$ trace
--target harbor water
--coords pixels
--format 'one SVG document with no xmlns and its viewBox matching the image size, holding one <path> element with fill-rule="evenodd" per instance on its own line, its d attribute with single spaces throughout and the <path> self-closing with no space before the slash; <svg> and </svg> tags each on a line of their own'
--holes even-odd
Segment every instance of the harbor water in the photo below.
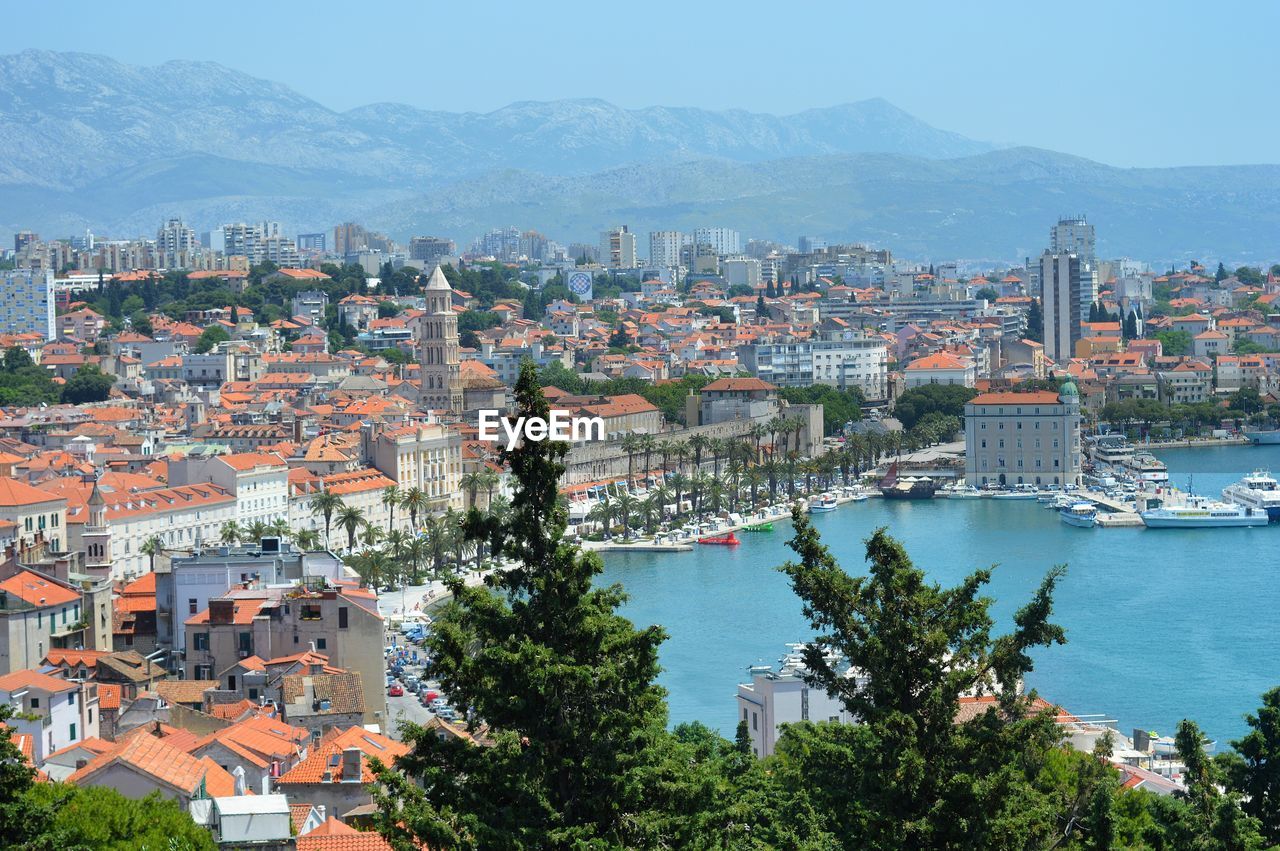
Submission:
<svg viewBox="0 0 1280 851">
<path fill-rule="evenodd" d="M 1055 619 L 1066 628 L 1068 644 L 1040 651 L 1027 684 L 1073 713 L 1103 715 L 1117 720 L 1121 732 L 1137 727 L 1169 734 L 1181 718 L 1193 718 L 1221 744 L 1245 731 L 1243 715 L 1256 709 L 1262 692 L 1280 684 L 1280 582 L 1280 524 L 1259 528 L 1194 529 L 1076 528 L 1034 501 L 965 500 L 895 501 L 872 499 L 811 518 L 844 569 L 855 575 L 865 571 L 863 540 L 880 525 L 902 540 L 914 562 L 940 584 L 954 584 L 975 568 L 998 564 L 988 591 L 1001 631 L 1054 563 L 1069 567 L 1056 595 Z M 602 582 L 620 582 L 631 596 L 623 613 L 639 625 L 662 624 L 670 636 L 660 652 L 672 723 L 699 720 L 731 737 L 735 723 L 735 688 L 752 664 L 775 663 L 787 644 L 813 637 L 786 577 L 776 569 L 789 558 L 790 523 L 775 523 L 775 532 L 743 535 L 741 547 L 697 547 L 693 553 L 607 554 Z M 1163 451 L 1174 486 L 1217 497 L 1223 487 L 1258 467 L 1280 473 L 1280 447 L 1227 446 Z"/>
</svg>

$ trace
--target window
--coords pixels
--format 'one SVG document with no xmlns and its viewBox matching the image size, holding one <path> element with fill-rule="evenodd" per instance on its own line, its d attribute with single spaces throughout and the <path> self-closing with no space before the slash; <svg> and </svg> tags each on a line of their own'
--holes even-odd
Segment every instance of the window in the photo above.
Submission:
<svg viewBox="0 0 1280 851">
<path fill-rule="evenodd" d="M 193 633 L 193 646 L 195 650 L 207 651 L 209 648 L 209 634 L 204 632 Z"/>
<path fill-rule="evenodd" d="M 758 730 L 758 713 L 752 712 L 752 730 Z"/>
<path fill-rule="evenodd" d="M 340 629 L 344 629 L 348 628 L 348 608 L 344 606 L 338 608 L 338 626 Z"/>
<path fill-rule="evenodd" d="M 30 700 L 30 706 L 32 709 L 39 708 L 40 704 L 40 699 L 37 697 L 31 697 Z"/>
<path fill-rule="evenodd" d="M 231 691 L 236 691 L 236 675 L 229 675 L 227 680 L 228 684 L 227 688 Z"/>
<path fill-rule="evenodd" d="M 316 646 L 317 650 L 325 650 L 327 646 L 327 642 L 325 638 L 316 638 Z"/>
<path fill-rule="evenodd" d="M 74 691 L 68 694 L 68 705 L 72 707 L 76 706 L 76 694 Z"/>
<path fill-rule="evenodd" d="M 193 615 L 198 613 L 197 598 L 188 598 L 188 608 L 189 614 Z"/>
<path fill-rule="evenodd" d="M 77 738 L 77 731 L 75 722 L 69 725 L 69 739 L 74 742 Z"/>
</svg>

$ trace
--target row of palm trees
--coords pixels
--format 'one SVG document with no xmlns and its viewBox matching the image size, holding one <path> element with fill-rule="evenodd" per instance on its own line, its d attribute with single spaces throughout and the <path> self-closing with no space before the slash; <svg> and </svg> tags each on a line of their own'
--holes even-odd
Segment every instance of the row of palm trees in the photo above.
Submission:
<svg viewBox="0 0 1280 851">
<path fill-rule="evenodd" d="M 640 498 L 627 490 L 606 497 L 590 509 L 586 519 L 604 529 L 621 526 L 624 538 L 639 528 L 652 535 L 667 519 L 667 506 L 676 506 L 670 519 L 678 523 L 690 516 L 698 522 L 725 509 L 734 513 L 747 504 L 753 512 L 764 498 L 775 504 L 781 491 L 791 500 L 799 494 L 825 491 L 838 483 L 851 484 L 888 457 L 914 451 L 952 438 L 960 425 L 957 418 L 920 424 L 910 431 L 854 433 L 841 444 L 813 457 L 802 457 L 799 451 L 799 421 L 778 420 L 754 425 L 743 439 L 717 439 L 698 434 L 685 443 L 654 440 L 652 435 L 632 435 L 621 442 L 628 455 L 629 481 L 633 481 L 634 458 L 641 456 L 646 479 L 650 466 L 649 452 L 661 455 L 660 480 Z M 705 460 L 710 460 L 711 472 L 706 471 Z"/>
</svg>

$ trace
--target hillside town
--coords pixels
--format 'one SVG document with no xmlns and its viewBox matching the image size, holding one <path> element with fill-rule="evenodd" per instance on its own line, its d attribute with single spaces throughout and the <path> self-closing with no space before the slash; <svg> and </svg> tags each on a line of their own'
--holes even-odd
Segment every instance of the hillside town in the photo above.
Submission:
<svg viewBox="0 0 1280 851">
<path fill-rule="evenodd" d="M 922 387 L 963 387 L 962 405 L 1068 405 L 1071 417 L 1185 438 L 1277 418 L 1280 395 L 1280 267 L 1152 268 L 1130 259 L 1097 257 L 1094 224 L 1075 214 L 1049 224 L 1043 254 L 998 269 L 902 260 L 886 249 L 800 237 L 797 246 L 747 239 L 726 226 L 638 235 L 620 225 L 591 243 L 564 243 L 515 227 L 491 231 L 461 251 L 451 238 L 416 236 L 404 245 L 349 221 L 328 232 L 286 236 L 279 222 L 235 223 L 201 235 L 175 217 L 146 239 L 48 238 L 22 231 L 2 254 L 0 319 L 0 700 L 18 709 L 8 724 L 40 778 L 172 798 L 227 846 L 258 839 L 301 849 L 372 828 L 369 759 L 390 763 L 407 751 L 397 725 L 407 718 L 479 747 L 485 736 L 421 675 L 414 645 L 449 576 L 479 577 L 502 560 L 463 530 L 467 512 L 509 512 L 512 483 L 497 443 L 480 439 L 485 412 L 508 413 L 521 367 L 532 362 L 553 409 L 602 422 L 603 439 L 574 440 L 560 484 L 578 540 L 607 547 L 641 527 L 655 547 L 685 545 L 709 528 L 746 527 L 759 491 L 781 506 L 811 484 L 874 469 L 904 449 L 953 442 L 976 413 L 918 410 Z M 1076 485 L 1081 475 L 1079 427 L 1052 458 L 970 444 L 969 485 Z M 248 837 L 250 815 L 274 835 Z"/>
</svg>

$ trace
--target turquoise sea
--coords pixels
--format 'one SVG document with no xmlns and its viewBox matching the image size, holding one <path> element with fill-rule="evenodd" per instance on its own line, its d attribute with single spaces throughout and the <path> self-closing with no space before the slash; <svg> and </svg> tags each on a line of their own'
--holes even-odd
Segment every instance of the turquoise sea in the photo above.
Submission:
<svg viewBox="0 0 1280 851">
<path fill-rule="evenodd" d="M 814 523 L 847 572 L 864 571 L 863 539 L 880 525 L 903 541 L 914 561 L 940 583 L 953 584 L 975 567 L 999 564 L 989 588 L 1001 629 L 1053 564 L 1065 563 L 1069 570 L 1056 595 L 1055 617 L 1067 630 L 1068 644 L 1040 652 L 1027 684 L 1073 713 L 1115 718 L 1126 734 L 1135 726 L 1169 734 L 1184 716 L 1197 720 L 1210 736 L 1223 743 L 1244 731 L 1243 714 L 1256 708 L 1260 693 L 1280 683 L 1280 523 L 1261 528 L 1196 530 L 1080 529 L 1065 524 L 1035 501 L 945 500 L 911 503 L 874 499 L 815 516 Z M 740 535 L 745 543 L 737 548 L 700 547 L 687 554 L 609 554 L 603 581 L 621 583 L 631 596 L 623 612 L 638 624 L 662 624 L 670 635 L 661 652 L 672 723 L 700 720 L 731 737 L 735 720 L 735 687 L 751 664 L 775 663 L 787 644 L 812 637 L 787 579 L 775 569 L 789 558 L 789 524 L 776 524 L 774 533 Z M 1227 447 L 1161 451 L 1175 485 L 1217 496 L 1222 487 L 1258 467 L 1280 472 L 1280 447 Z"/>
</svg>

